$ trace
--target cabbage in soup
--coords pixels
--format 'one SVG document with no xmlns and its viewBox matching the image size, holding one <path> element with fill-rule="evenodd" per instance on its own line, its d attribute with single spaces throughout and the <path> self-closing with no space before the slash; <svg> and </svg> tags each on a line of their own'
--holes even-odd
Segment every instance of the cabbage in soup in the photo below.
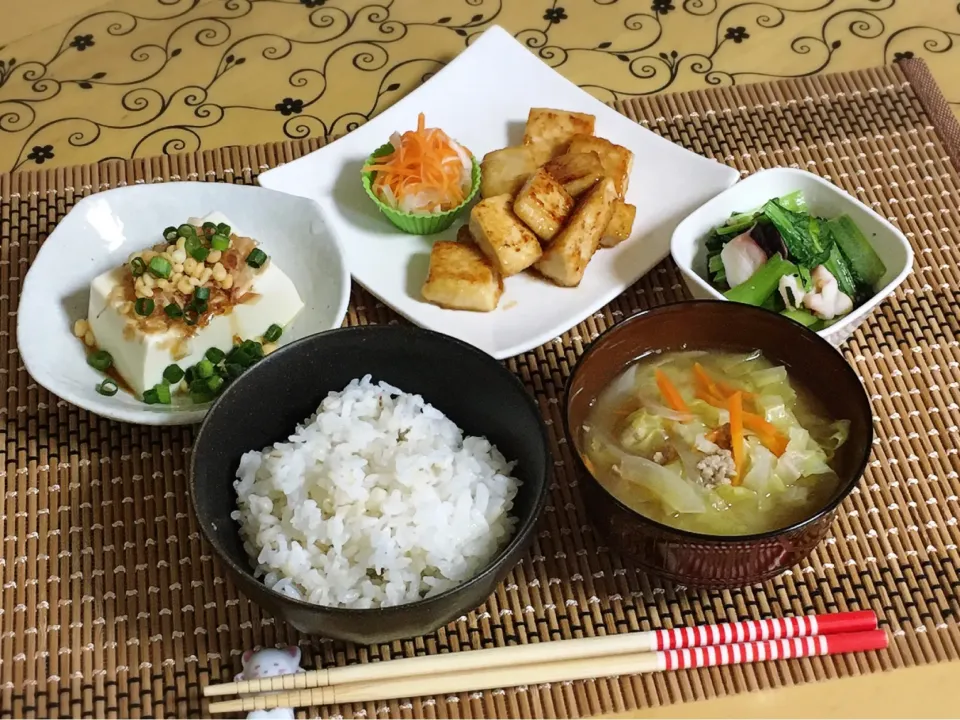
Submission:
<svg viewBox="0 0 960 720">
<path fill-rule="evenodd" d="M 630 508 L 651 519 L 679 529 L 713 535 L 736 536 L 776 530 L 809 517 L 826 504 L 838 488 L 839 478 L 830 465 L 849 434 L 849 421 L 829 418 L 812 396 L 790 378 L 785 368 L 771 363 L 758 352 L 749 355 L 690 351 L 652 355 L 631 365 L 601 392 L 582 427 L 582 455 L 592 474 L 611 493 Z"/>
</svg>

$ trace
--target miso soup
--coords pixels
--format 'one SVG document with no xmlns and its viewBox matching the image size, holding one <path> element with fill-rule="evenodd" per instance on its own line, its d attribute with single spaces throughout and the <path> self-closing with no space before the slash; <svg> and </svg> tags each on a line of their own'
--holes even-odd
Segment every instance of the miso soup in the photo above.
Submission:
<svg viewBox="0 0 960 720">
<path fill-rule="evenodd" d="M 833 467 L 835 455 L 848 438 L 850 421 L 827 416 L 809 392 L 792 380 L 784 367 L 773 364 L 757 352 L 748 355 L 717 352 L 689 351 L 651 355 L 632 364 L 600 393 L 581 428 L 584 460 L 597 480 L 621 502 L 646 517 L 675 528 L 712 535 L 738 536 L 780 529 L 814 515 L 837 491 L 840 481 Z"/>
</svg>

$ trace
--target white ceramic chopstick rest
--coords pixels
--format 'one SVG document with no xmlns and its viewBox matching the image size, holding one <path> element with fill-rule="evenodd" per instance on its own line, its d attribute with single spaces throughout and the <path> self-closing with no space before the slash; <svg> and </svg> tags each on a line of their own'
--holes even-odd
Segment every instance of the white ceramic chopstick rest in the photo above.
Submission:
<svg viewBox="0 0 960 720">
<path fill-rule="evenodd" d="M 294 673 L 304 672 L 300 666 L 300 662 L 302 654 L 298 647 L 289 646 L 281 648 L 263 648 L 253 651 L 249 650 L 244 652 L 242 658 L 243 671 L 235 676 L 235 681 L 250 680 Z M 295 714 L 292 708 L 281 707 L 268 710 L 259 710 L 251 711 L 247 716 L 248 720 L 265 720 L 269 718 L 287 720 L 293 720 Z"/>
</svg>

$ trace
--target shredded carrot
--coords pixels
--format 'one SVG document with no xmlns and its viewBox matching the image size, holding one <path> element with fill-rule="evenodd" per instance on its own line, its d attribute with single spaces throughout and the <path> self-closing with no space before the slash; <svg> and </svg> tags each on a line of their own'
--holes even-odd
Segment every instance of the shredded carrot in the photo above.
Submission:
<svg viewBox="0 0 960 720">
<path fill-rule="evenodd" d="M 716 386 L 722 396 L 727 397 L 737 392 L 741 393 L 744 400 L 750 400 L 752 401 L 756 399 L 756 395 L 753 393 L 731 385 L 721 380 L 716 380 Z"/>
<path fill-rule="evenodd" d="M 364 172 L 376 172 L 371 188 L 384 201 L 391 196 L 398 205 L 406 196 L 427 191 L 437 192 L 440 199 L 434 206 L 421 208 L 426 212 L 446 211 L 458 206 L 466 198 L 463 180 L 463 160 L 449 136 L 438 128 L 425 128 L 425 114 L 419 113 L 417 130 L 402 133 L 398 147 L 363 168 Z"/>
<path fill-rule="evenodd" d="M 730 416 L 731 446 L 736 470 L 736 474 L 732 480 L 732 485 L 737 486 L 742 483 L 742 475 L 744 456 L 743 418 L 742 397 L 739 393 L 735 393 L 728 398 L 728 409 Z"/>
<path fill-rule="evenodd" d="M 726 409 L 727 405 L 725 401 L 719 397 L 714 395 L 701 385 L 696 390 L 695 397 L 718 409 Z"/>
<path fill-rule="evenodd" d="M 689 413 L 689 408 L 676 387 L 662 370 L 658 369 L 655 372 L 656 382 L 661 394 L 666 402 L 673 410 L 683 413 Z"/>
<path fill-rule="evenodd" d="M 700 363 L 694 363 L 694 372 L 695 378 L 698 382 L 707 392 L 709 394 L 715 397 L 723 397 L 717 385 Z"/>
</svg>

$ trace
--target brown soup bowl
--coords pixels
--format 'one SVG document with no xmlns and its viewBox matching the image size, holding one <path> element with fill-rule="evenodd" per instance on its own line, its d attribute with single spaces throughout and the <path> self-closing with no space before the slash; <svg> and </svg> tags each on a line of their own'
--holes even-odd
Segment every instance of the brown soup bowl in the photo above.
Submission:
<svg viewBox="0 0 960 720">
<path fill-rule="evenodd" d="M 872 416 L 869 400 L 859 380 L 842 355 L 816 333 L 776 313 L 732 302 L 690 301 L 641 312 L 606 331 L 585 352 L 568 381 L 564 417 L 566 435 L 573 449 L 588 514 L 608 546 L 638 567 L 653 574 L 694 588 L 738 588 L 766 580 L 802 561 L 823 540 L 841 504 L 859 482 L 868 461 L 873 441 Z M 651 353 L 702 349 L 748 353 L 760 349 L 770 361 L 785 365 L 792 379 L 812 393 L 832 417 L 850 420 L 850 438 L 838 452 L 833 465 L 841 481 L 826 505 L 812 512 L 808 518 L 781 529 L 753 535 L 715 536 L 676 529 L 644 517 L 618 500 L 591 475 L 582 459 L 582 425 L 599 393 L 632 362 Z"/>
</svg>

